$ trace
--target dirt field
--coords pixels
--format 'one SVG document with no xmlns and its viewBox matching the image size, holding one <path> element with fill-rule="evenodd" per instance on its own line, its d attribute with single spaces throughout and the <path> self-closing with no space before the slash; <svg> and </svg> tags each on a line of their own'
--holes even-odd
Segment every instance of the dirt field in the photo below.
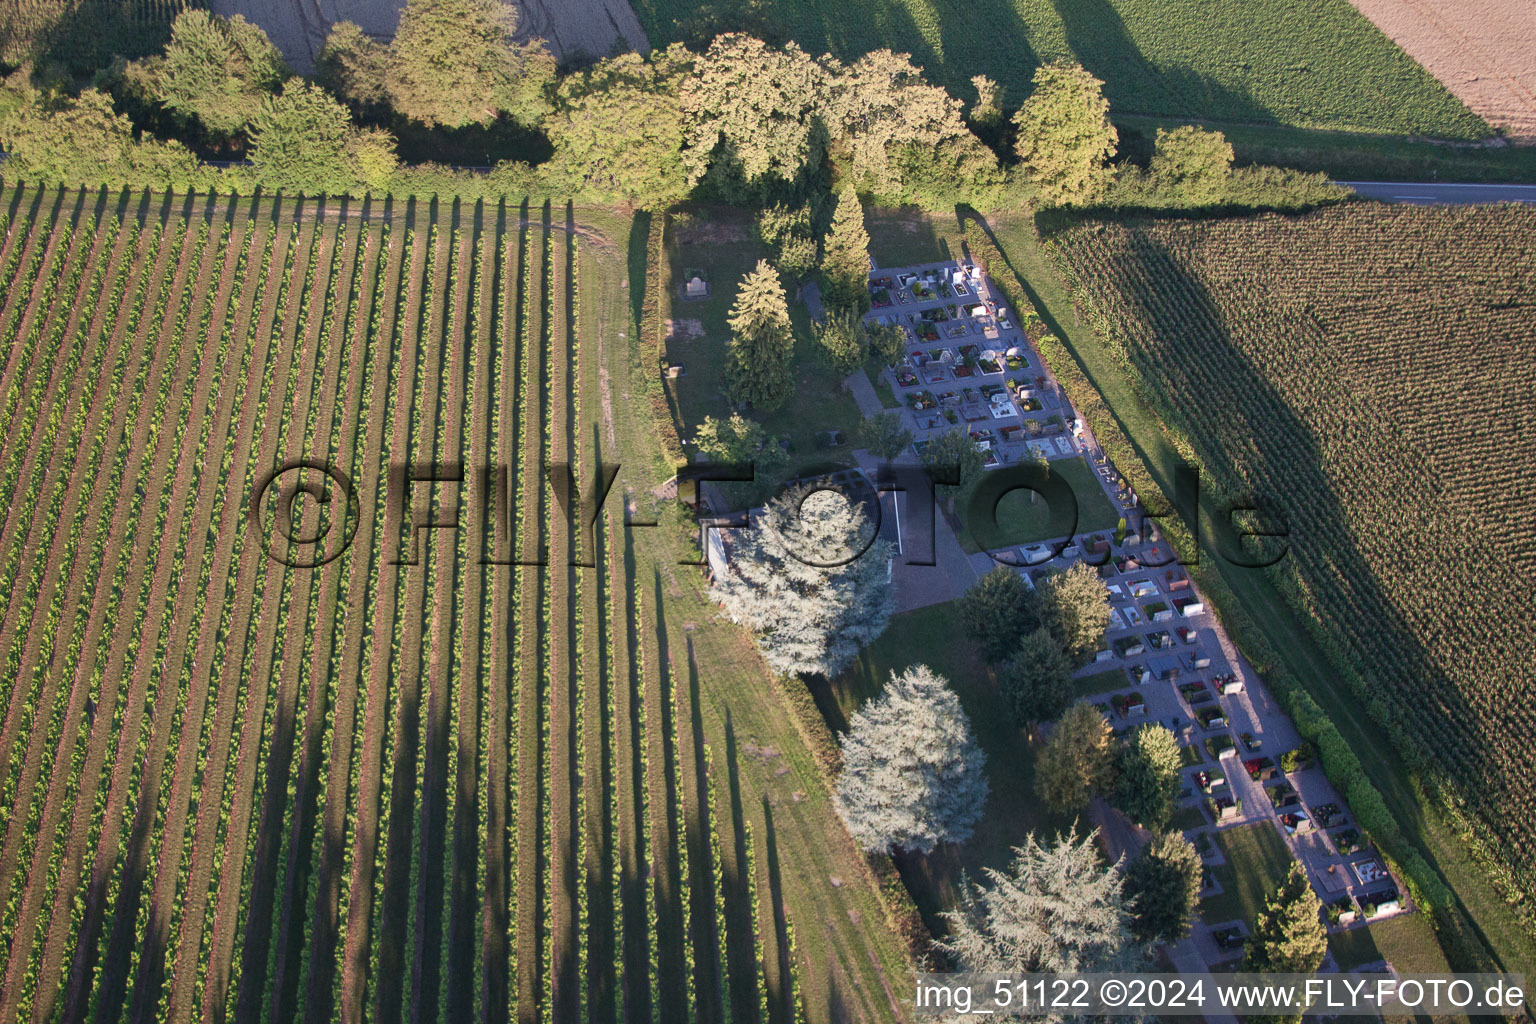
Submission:
<svg viewBox="0 0 1536 1024">
<path fill-rule="evenodd" d="M 376 38 L 392 39 L 404 0 L 212 0 L 211 8 L 220 15 L 241 14 L 264 29 L 294 69 L 301 73 L 312 73 L 315 59 L 332 24 L 350 19 Z M 645 34 L 627 0 L 515 0 L 520 13 L 518 38 L 543 37 L 562 64 L 606 56 L 617 48 L 645 52 L 650 48 Z"/>
<path fill-rule="evenodd" d="M 1437 77 L 1472 110 L 1516 140 L 1536 144 L 1536 6 L 1526 0 L 1351 0 L 1352 4 Z"/>
</svg>

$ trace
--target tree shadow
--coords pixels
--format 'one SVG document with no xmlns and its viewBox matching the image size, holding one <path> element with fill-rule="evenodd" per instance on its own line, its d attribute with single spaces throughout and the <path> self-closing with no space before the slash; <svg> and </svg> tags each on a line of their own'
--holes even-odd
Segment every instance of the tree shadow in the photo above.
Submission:
<svg viewBox="0 0 1536 1024">
<path fill-rule="evenodd" d="M 722 883 L 726 925 L 726 947 L 732 1020 L 745 1021 L 756 1020 L 758 1010 L 758 966 L 756 960 L 756 923 L 752 906 L 751 877 L 752 867 L 748 850 L 747 825 L 744 814 L 738 770 L 738 752 L 732 716 L 727 709 L 725 725 L 725 759 L 732 856 L 723 860 Z"/>
<path fill-rule="evenodd" d="M 622 702 L 619 706 L 619 724 L 627 730 L 629 762 L 621 767 L 630 780 L 628 805 L 622 813 L 633 825 L 621 835 L 620 901 L 623 926 L 623 944 L 621 994 L 625 1020 L 650 1020 L 652 1013 L 649 967 L 651 937 L 648 916 L 648 854 L 641 841 L 645 831 L 644 781 L 644 736 L 641 728 L 642 686 L 638 665 L 639 639 L 635 618 L 631 613 L 621 625 L 626 667 Z M 632 602 L 640 591 L 632 533 L 620 530 L 623 544 L 624 587 Z"/>
<path fill-rule="evenodd" d="M 777 955 L 775 972 L 765 972 L 765 979 L 768 985 L 769 1024 L 793 1024 L 796 1018 L 795 1007 L 794 975 L 782 881 L 777 849 L 776 833 L 771 802 L 765 793 L 762 798 L 765 844 L 764 849 L 769 893 L 770 909 L 774 930 L 774 942 Z"/>
<path fill-rule="evenodd" d="M 700 698 L 699 679 L 692 639 L 687 638 L 688 705 L 693 799 L 687 806 L 686 837 L 690 868 L 690 937 L 694 952 L 694 984 L 697 1020 L 706 1024 L 723 1024 L 725 1012 L 717 916 L 713 838 L 708 797 L 710 785 Z"/>
<path fill-rule="evenodd" d="M 588 578 L 596 589 L 597 635 L 605 641 L 597 645 L 597 693 L 587 695 L 585 732 L 595 725 L 598 756 L 596 770 L 597 796 L 594 804 L 589 797 L 589 816 L 596 814 L 589 842 L 595 844 L 595 856 L 590 853 L 586 867 L 588 967 L 585 990 L 590 1021 L 617 1021 L 619 1009 L 615 959 L 616 913 L 612 883 L 615 869 L 615 839 L 618 827 L 614 812 L 617 802 L 613 772 L 615 752 L 613 730 L 615 723 L 608 709 L 616 707 L 614 692 L 614 665 L 610 647 L 615 641 L 609 590 L 611 583 L 608 561 L 601 560 Z M 611 541 L 607 515 L 597 514 L 592 522 L 582 526 L 593 531 L 593 551 L 602 560 Z M 598 468 L 604 464 L 600 422 L 591 423 L 593 462 Z M 586 776 L 592 776 L 595 766 L 587 765 Z"/>
<path fill-rule="evenodd" d="M 652 864 L 656 910 L 658 1009 L 664 1019 L 683 1019 L 687 1012 L 687 981 L 685 968 L 686 938 L 686 920 L 681 898 L 682 867 L 676 846 L 669 840 L 662 845 L 666 856 L 658 854 Z M 662 767 L 662 792 L 651 797 L 662 800 L 668 830 L 681 819 L 677 781 L 676 734 L 672 711 L 675 705 L 674 681 L 662 581 L 659 569 L 653 569 L 653 597 L 656 619 L 656 649 L 658 661 L 654 677 L 660 690 L 656 704 L 660 720 L 653 724 L 659 731 Z M 647 731 L 654 726 L 648 721 Z"/>
</svg>

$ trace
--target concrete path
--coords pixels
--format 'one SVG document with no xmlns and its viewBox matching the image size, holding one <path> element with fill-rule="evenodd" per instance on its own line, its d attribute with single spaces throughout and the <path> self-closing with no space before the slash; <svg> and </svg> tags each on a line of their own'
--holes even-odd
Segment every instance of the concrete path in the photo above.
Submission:
<svg viewBox="0 0 1536 1024">
<path fill-rule="evenodd" d="M 862 416 L 866 418 L 871 418 L 884 412 L 885 408 L 865 369 L 859 368 L 845 378 L 844 385 L 850 391 Z"/>
<path fill-rule="evenodd" d="M 800 295 L 813 321 L 821 322 L 825 311 L 821 298 L 818 284 L 814 281 L 807 281 L 800 287 Z"/>
<path fill-rule="evenodd" d="M 1384 202 L 1393 202 L 1417 205 L 1449 204 L 1453 205 L 1490 204 L 1509 202 L 1536 203 L 1536 185 L 1353 181 L 1341 181 L 1337 183 L 1354 189 L 1361 197 Z"/>
</svg>

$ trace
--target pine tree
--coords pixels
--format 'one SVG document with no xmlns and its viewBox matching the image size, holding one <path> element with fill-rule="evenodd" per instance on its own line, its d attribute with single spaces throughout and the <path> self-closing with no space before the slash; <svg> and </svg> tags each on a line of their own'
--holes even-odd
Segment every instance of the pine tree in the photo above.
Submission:
<svg viewBox="0 0 1536 1024">
<path fill-rule="evenodd" d="M 1168 831 L 1155 836 L 1126 873 L 1125 887 L 1134 915 L 1131 929 L 1142 940 L 1175 941 L 1188 935 L 1192 916 L 1195 912 L 1203 871 L 1201 859 L 1193 845 L 1178 831 Z"/>
<path fill-rule="evenodd" d="M 1070 659 L 1075 663 L 1080 663 L 1096 650 L 1110 622 L 1110 607 L 1107 590 L 1094 569 L 1085 563 L 1077 562 L 1064 571 L 1052 574 L 1041 586 L 1041 596 L 1046 610 L 1045 619 Z"/>
<path fill-rule="evenodd" d="M 822 265 L 828 303 L 832 306 L 852 310 L 861 316 L 871 307 L 868 285 L 870 271 L 869 236 L 864 223 L 864 210 L 856 192 L 850 184 L 840 195 L 829 232 L 825 239 Z"/>
<path fill-rule="evenodd" d="M 1264 910 L 1258 915 L 1254 934 L 1247 943 L 1244 970 L 1261 973 L 1312 973 L 1321 965 L 1327 950 L 1326 930 L 1322 922 L 1320 899 L 1309 883 L 1305 870 L 1299 862 L 1293 860 L 1287 878 L 1267 899 Z"/>
<path fill-rule="evenodd" d="M 1039 627 L 1042 621 L 1041 597 L 1016 570 L 1006 565 L 998 565 L 978 579 L 959 601 L 960 617 L 967 632 L 980 646 L 985 657 L 991 663 L 1002 663 L 1018 651 L 1020 637 Z"/>
<path fill-rule="evenodd" d="M 1075 830 L 1044 847 L 1033 835 L 1014 852 L 1015 858 L 1007 871 L 985 868 L 990 885 L 979 885 L 964 879 L 959 909 L 945 914 L 949 927 L 948 937 L 936 943 L 963 972 L 1040 972 L 1063 973 L 1135 970 L 1145 956 L 1130 934 L 1120 872 L 1102 863 L 1092 842 L 1097 832 L 1079 838 Z"/>
<path fill-rule="evenodd" d="M 1111 751 L 1112 729 L 1102 713 L 1090 704 L 1080 702 L 1068 709 L 1056 724 L 1036 760 L 1036 792 L 1052 811 L 1062 813 L 1085 809 L 1094 796 L 1104 790 L 1110 779 L 1112 770 Z"/>
<path fill-rule="evenodd" d="M 834 675 L 843 670 L 864 647 L 885 631 L 892 608 L 891 545 L 876 538 L 863 508 L 834 490 L 797 487 L 775 498 L 734 540 L 727 568 L 716 580 L 710 595 L 724 606 L 726 616 L 754 631 L 760 651 L 772 667 L 782 673 Z"/>
<path fill-rule="evenodd" d="M 973 738 L 969 720 L 946 681 L 924 665 L 914 665 L 898 676 L 894 673 L 881 694 L 855 713 L 841 742 L 843 767 L 834 796 L 834 805 L 854 838 L 867 851 L 903 850 L 927 854 L 938 844 L 965 842 L 981 815 L 988 793 L 984 755 Z"/>
<path fill-rule="evenodd" d="M 290 73 L 279 51 L 261 28 L 237 14 L 227 18 L 190 8 L 177 15 L 163 56 L 147 58 L 133 67 L 146 78 L 152 96 L 171 110 L 197 119 L 211 135 L 228 137 L 241 131 L 257 116 L 264 98 L 277 92 Z"/>
<path fill-rule="evenodd" d="M 760 260 L 754 269 L 745 276 L 739 289 L 728 320 L 733 335 L 727 349 L 726 390 L 731 400 L 747 403 L 760 410 L 769 411 L 778 407 L 790 394 L 793 384 L 790 366 L 794 348 L 794 339 L 785 294 L 777 273 L 765 260 Z"/>
<path fill-rule="evenodd" d="M 1070 680 L 1071 666 L 1055 637 L 1043 627 L 1024 635 L 1017 643 L 1013 656 L 999 671 L 1003 691 L 1010 701 L 1017 722 L 1022 725 L 1055 719 L 1067 705 L 1070 698 Z"/>
<path fill-rule="evenodd" d="M 1137 730 L 1128 746 L 1121 750 L 1115 803 L 1131 820 L 1151 829 L 1162 829 L 1169 821 L 1178 792 L 1182 760 L 1177 741 L 1171 731 L 1160 725 L 1148 724 Z"/>
</svg>

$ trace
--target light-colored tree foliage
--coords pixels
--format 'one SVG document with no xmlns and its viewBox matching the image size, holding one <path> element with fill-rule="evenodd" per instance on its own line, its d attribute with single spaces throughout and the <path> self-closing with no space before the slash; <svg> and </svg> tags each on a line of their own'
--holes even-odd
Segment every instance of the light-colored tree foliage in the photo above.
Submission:
<svg viewBox="0 0 1536 1024">
<path fill-rule="evenodd" d="M 85 89 L 77 99 L 29 97 L 0 120 L 0 144 L 9 155 L 5 166 L 7 178 L 40 183 L 60 183 L 72 186 L 127 185 L 165 189 L 194 180 L 200 173 L 195 155 L 179 142 L 161 142 L 146 134 L 136 141 L 130 119 L 114 112 L 111 98 L 98 90 Z"/>
<path fill-rule="evenodd" d="M 778 483 L 780 473 L 789 456 L 780 446 L 777 438 L 767 434 L 761 424 L 738 413 L 733 413 L 724 421 L 708 415 L 698 428 L 693 439 L 698 451 L 715 463 L 752 466 L 754 473 L 753 481 L 727 482 L 716 483 L 734 507 L 746 507 L 756 502 Z"/>
<path fill-rule="evenodd" d="M 1192 843 L 1176 830 L 1157 834 L 1126 872 L 1125 890 L 1133 912 L 1132 931 L 1142 941 L 1176 941 L 1189 933 L 1201 886 L 1203 868 L 1201 858 Z"/>
<path fill-rule="evenodd" d="M 949 955 L 960 970 L 974 972 L 1040 972 L 1067 973 L 1134 970 L 1142 964 L 1145 953 L 1130 934 L 1120 872 L 1101 861 L 1093 842 L 1096 832 L 1079 837 L 1075 830 L 1044 846 L 1031 834 L 1024 846 L 1014 850 L 1014 859 L 1006 871 L 986 868 L 987 885 L 964 881 L 959 909 L 946 913 L 950 935 L 936 944 Z"/>
<path fill-rule="evenodd" d="M 606 202 L 626 202 L 645 209 L 662 210 L 685 198 L 689 187 L 682 155 L 684 133 L 681 95 L 692 71 L 693 56 L 682 46 L 677 45 L 645 55 L 626 54 L 603 61 L 588 71 L 574 73 L 561 80 L 554 111 L 544 126 L 553 146 L 553 155 L 542 169 L 551 181 Z"/>
<path fill-rule="evenodd" d="M 1041 597 L 1045 612 L 1045 619 L 1067 655 L 1074 663 L 1081 663 L 1098 648 L 1110 621 L 1110 607 L 1107 590 L 1094 568 L 1082 562 L 1076 562 L 1067 569 L 1051 575 L 1041 585 Z"/>
<path fill-rule="evenodd" d="M 1038 628 L 1042 621 L 1043 610 L 1038 592 L 1013 568 L 999 564 L 979 578 L 959 600 L 960 617 L 969 636 L 978 643 L 987 661 L 994 663 L 1006 661 L 1018 651 L 1020 638 Z"/>
<path fill-rule="evenodd" d="M 971 82 L 978 95 L 970 110 L 970 120 L 976 125 L 989 127 L 998 125 L 1003 121 L 1002 98 L 1002 90 L 997 82 L 985 75 L 972 76 Z"/>
<path fill-rule="evenodd" d="M 723 605 L 726 616 L 752 630 L 763 656 L 774 669 L 785 674 L 835 674 L 843 670 L 861 649 L 885 631 L 892 610 L 891 545 L 877 538 L 863 509 L 836 490 L 797 487 L 772 500 L 749 528 L 735 534 L 727 570 L 715 580 L 710 596 Z"/>
<path fill-rule="evenodd" d="M 217 136 L 230 136 L 240 132 L 257 116 L 263 99 L 277 92 L 290 73 L 281 55 L 262 29 L 238 15 L 226 18 L 192 7 L 178 14 L 171 28 L 171 37 L 163 54 L 137 63 L 132 73 L 145 83 L 147 94 L 171 110 L 200 122 L 207 131 Z"/>
<path fill-rule="evenodd" d="M 895 324 L 871 324 L 866 327 L 871 356 L 880 360 L 883 365 L 895 365 L 902 357 L 906 341 L 906 337 L 903 328 Z"/>
<path fill-rule="evenodd" d="M 826 132 L 823 112 L 827 75 L 823 65 L 792 43 L 781 49 L 739 32 L 718 36 L 697 63 L 698 75 L 683 95 L 687 148 L 683 154 L 691 185 L 700 183 L 712 170 L 729 193 L 730 185 L 764 187 L 777 182 L 795 182 L 823 162 Z"/>
<path fill-rule="evenodd" d="M 1079 702 L 1067 710 L 1059 719 L 1036 759 L 1036 792 L 1051 810 L 1060 813 L 1078 811 L 1086 808 L 1094 796 L 1104 791 L 1111 779 L 1113 768 L 1111 751 L 1112 729 L 1100 711 L 1088 703 Z"/>
<path fill-rule="evenodd" d="M 867 350 L 862 321 L 854 311 L 844 308 L 834 308 L 826 313 L 821 321 L 814 326 L 814 334 L 820 354 L 832 371 L 839 376 L 845 376 L 856 369 L 863 363 Z"/>
<path fill-rule="evenodd" d="M 546 89 L 554 80 L 555 64 L 541 40 L 519 45 L 512 40 L 517 26 L 517 9 L 503 0 L 407 0 L 385 62 L 385 86 L 392 105 L 398 113 L 426 124 L 458 127 L 474 123 L 488 123 L 504 112 L 520 122 L 534 124 L 547 112 Z"/>
<path fill-rule="evenodd" d="M 1133 821 L 1147 828 L 1156 830 L 1167 827 L 1179 789 L 1182 760 L 1177 741 L 1170 729 L 1158 724 L 1146 724 L 1134 733 L 1129 744 L 1120 751 L 1115 803 Z"/>
<path fill-rule="evenodd" d="M 1150 170 L 1155 186 L 1167 190 L 1184 202 L 1193 205 L 1201 205 L 1217 202 L 1227 193 L 1234 156 L 1233 148 L 1222 133 L 1185 125 L 1171 130 L 1158 128 Z"/>
<path fill-rule="evenodd" d="M 316 80 L 335 95 L 360 110 L 385 104 L 388 98 L 385 72 L 388 53 L 388 46 L 369 36 L 354 22 L 342 21 L 333 26 L 316 60 Z"/>
<path fill-rule="evenodd" d="M 1299 862 L 1292 861 L 1287 877 L 1277 890 L 1267 897 L 1264 908 L 1258 915 L 1253 936 L 1247 941 L 1243 970 L 1262 973 L 1312 973 L 1321 965 L 1327 950 L 1327 934 L 1321 916 L 1321 902 L 1309 882 L 1305 870 Z"/>
<path fill-rule="evenodd" d="M 759 239 L 772 250 L 772 262 L 783 272 L 795 278 L 803 278 L 813 273 L 819 264 L 820 254 L 816 236 L 812 206 L 808 201 L 796 204 L 770 203 L 758 212 L 755 225 Z"/>
<path fill-rule="evenodd" d="M 1106 161 L 1114 154 L 1119 135 L 1108 119 L 1109 104 L 1103 93 L 1103 82 L 1073 61 L 1057 61 L 1041 66 L 1034 74 L 1034 89 L 1014 118 L 1018 133 L 1016 149 L 1023 171 L 1035 187 L 1041 205 L 1081 205 L 1091 202 L 1101 194 L 1110 180 Z"/>
<path fill-rule="evenodd" d="M 849 185 L 840 194 L 829 231 L 823 245 L 822 271 L 826 283 L 825 296 L 830 306 L 851 310 L 860 315 L 870 308 L 868 285 L 870 269 L 869 236 L 865 225 L 863 207 L 855 190 Z"/>
<path fill-rule="evenodd" d="M 794 337 L 785 294 L 777 272 L 766 260 L 762 260 L 743 278 L 728 318 L 732 333 L 727 349 L 726 392 L 733 401 L 746 403 L 766 411 L 777 408 L 788 396 L 794 384 L 790 368 L 794 347 Z"/>
<path fill-rule="evenodd" d="M 361 130 L 354 126 L 345 107 L 320 87 L 296 78 L 290 81 L 279 96 L 267 98 L 251 126 L 251 161 L 262 185 L 291 194 L 346 194 L 386 188 L 397 164 L 392 137 L 380 130 Z"/>
<path fill-rule="evenodd" d="M 885 461 L 895 460 L 912 444 L 913 436 L 904 426 L 900 412 L 888 411 L 865 419 L 859 429 L 859 441 L 870 452 Z"/>
<path fill-rule="evenodd" d="M 964 427 L 958 427 L 931 437 L 921 456 L 923 464 L 936 481 L 958 481 L 954 483 L 942 482 L 934 484 L 936 492 L 952 500 L 971 486 L 984 470 L 984 457 Z"/>
<path fill-rule="evenodd" d="M 1068 704 L 1071 692 L 1070 679 L 1072 667 L 1055 636 L 1043 626 L 1018 638 L 1011 657 L 999 670 L 1000 683 L 1019 724 L 1026 725 L 1056 718 Z"/>
<path fill-rule="evenodd" d="M 985 756 L 973 738 L 968 718 L 947 682 L 924 665 L 914 665 L 898 676 L 893 672 L 883 691 L 852 716 L 848 731 L 840 740 L 843 767 L 834 793 L 834 805 L 855 839 L 866 851 L 930 853 L 938 844 L 965 842 L 980 819 L 989 789 L 984 772 Z"/>
</svg>

